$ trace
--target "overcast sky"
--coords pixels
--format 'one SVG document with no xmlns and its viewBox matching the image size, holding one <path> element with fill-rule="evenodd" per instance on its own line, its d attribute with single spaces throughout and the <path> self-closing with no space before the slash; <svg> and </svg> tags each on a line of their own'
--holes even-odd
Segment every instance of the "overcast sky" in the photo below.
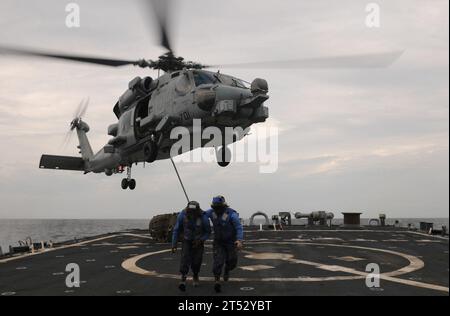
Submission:
<svg viewBox="0 0 450 316">
<path fill-rule="evenodd" d="M 367 1 L 243 0 L 181 1 L 173 17 L 175 22 L 172 31 L 176 53 L 190 59 L 208 64 L 262 61 L 404 50 L 402 57 L 388 69 L 332 70 L 228 70 L 231 74 L 250 81 L 257 77 L 267 78 L 270 86 L 270 123 L 280 128 L 278 172 L 260 175 L 258 163 L 238 163 L 222 170 L 214 163 L 180 163 L 179 168 L 189 194 L 206 208 L 214 195 L 221 194 L 246 218 L 254 212 L 303 211 L 327 210 L 339 214 L 343 211 L 364 211 L 364 217 L 376 217 L 380 212 L 392 217 L 448 217 L 449 207 L 449 63 L 449 4 L 448 0 L 401 0 L 377 1 L 381 8 L 381 28 L 369 28 L 365 25 Z M 74 111 L 81 99 L 89 96 L 92 102 L 85 120 L 91 125 L 90 140 L 96 150 L 108 141 L 107 126 L 116 121 L 111 109 L 134 76 L 157 75 L 151 71 L 128 67 L 117 69 L 55 61 L 0 56 L 0 218 L 149 218 L 158 213 L 176 211 L 186 204 L 170 162 L 160 161 L 150 166 L 133 168 L 133 176 L 139 183 L 135 192 L 120 189 L 121 176 L 87 175 L 76 173 L 38 170 L 41 153 L 76 155 L 76 138 L 65 150 L 61 145 Z M 158 35 L 143 18 L 139 1 L 100 0 L 78 0 L 81 10 L 81 29 L 68 29 L 65 25 L 65 5 L 70 1 L 54 0 L 1 0 L 0 5 L 0 43 L 4 44 L 131 59 L 156 57 L 165 52 L 156 45 Z"/>
</svg>

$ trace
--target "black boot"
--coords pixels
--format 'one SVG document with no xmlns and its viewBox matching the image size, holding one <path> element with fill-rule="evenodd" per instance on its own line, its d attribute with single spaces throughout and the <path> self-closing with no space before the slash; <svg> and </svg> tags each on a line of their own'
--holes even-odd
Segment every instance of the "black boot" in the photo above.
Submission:
<svg viewBox="0 0 450 316">
<path fill-rule="evenodd" d="M 216 293 L 221 293 L 222 288 L 221 290 L 221 288 L 220 277 L 221 276 L 215 278 L 215 280 L 214 289 Z"/>
<path fill-rule="evenodd" d="M 199 275 L 198 274 L 194 274 L 193 279 L 193 285 L 195 288 L 199 287 L 200 283 Z"/>
<path fill-rule="evenodd" d="M 186 276 L 182 276 L 181 283 L 180 281 L 179 287 L 178 287 L 181 292 L 186 292 L 186 281 L 187 277 Z"/>
<path fill-rule="evenodd" d="M 228 282 L 230 278 L 230 271 L 226 269 L 224 273 L 223 278 L 224 282 Z"/>
</svg>

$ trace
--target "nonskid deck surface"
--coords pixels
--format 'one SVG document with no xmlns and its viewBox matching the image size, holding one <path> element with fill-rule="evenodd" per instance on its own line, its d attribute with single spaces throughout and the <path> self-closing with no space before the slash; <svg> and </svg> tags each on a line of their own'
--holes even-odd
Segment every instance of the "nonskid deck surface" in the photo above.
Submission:
<svg viewBox="0 0 450 316">
<path fill-rule="evenodd" d="M 448 239 L 399 230 L 310 230 L 292 227 L 288 230 L 275 232 L 250 230 L 246 232 L 246 246 L 239 256 L 239 268 L 233 272 L 231 281 L 223 287 L 223 295 L 239 296 L 292 295 L 448 295 L 449 279 L 449 246 Z M 96 237 L 78 243 L 62 245 L 55 249 L 43 253 L 0 259 L 0 295 L 180 295 L 177 289 L 180 252 L 171 255 L 170 245 L 154 242 L 145 231 L 130 231 Z M 208 242 L 205 252 L 201 287 L 195 289 L 188 284 L 187 295 L 214 295 L 212 273 L 212 246 Z M 70 288 L 66 287 L 66 266 L 73 263 L 80 267 L 80 288 Z M 381 272 L 380 288 L 369 288 L 366 284 L 366 269 L 369 264 L 377 264 Z"/>
</svg>

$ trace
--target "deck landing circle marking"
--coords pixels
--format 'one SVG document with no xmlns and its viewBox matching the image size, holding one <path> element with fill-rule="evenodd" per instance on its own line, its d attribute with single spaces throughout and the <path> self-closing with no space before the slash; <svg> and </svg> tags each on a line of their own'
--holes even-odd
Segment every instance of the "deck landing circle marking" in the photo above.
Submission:
<svg viewBox="0 0 450 316">
<path fill-rule="evenodd" d="M 250 243 L 255 245 L 274 244 L 280 245 L 323 246 L 328 247 L 349 248 L 361 250 L 361 249 L 386 253 L 399 256 L 409 261 L 409 265 L 394 271 L 382 274 L 382 276 L 389 277 L 395 277 L 416 271 L 422 269 L 425 265 L 423 261 L 416 257 L 402 253 L 384 249 L 348 245 L 330 244 L 303 242 L 274 242 L 260 241 Z M 346 275 L 325 277 L 310 277 L 272 278 L 231 278 L 230 281 L 237 282 L 313 282 L 336 281 L 357 280 L 366 278 L 367 273 L 351 269 L 354 275 L 350 276 Z M 143 254 L 126 260 L 122 263 L 122 268 L 132 273 L 159 278 L 179 279 L 178 275 L 172 274 L 160 273 L 156 271 L 149 271 L 137 266 L 137 262 L 145 258 L 156 255 L 168 253 L 172 250 L 170 249 Z M 280 253 L 266 253 L 262 254 L 254 253 L 248 253 L 255 259 L 263 259 L 276 257 L 277 259 L 294 263 L 310 265 L 318 267 L 327 267 L 327 265 L 301 260 L 294 259 L 294 256 Z M 213 277 L 202 277 L 201 280 L 209 282 L 214 281 Z M 346 268 L 333 265 L 333 267 L 341 268 L 345 270 Z"/>
<path fill-rule="evenodd" d="M 16 292 L 5 292 L 0 295 L 2 296 L 12 296 L 16 295 Z"/>
<path fill-rule="evenodd" d="M 260 242 L 248 242 L 248 244 L 261 245 L 269 244 L 307 246 L 319 246 L 355 249 L 386 253 L 393 255 L 399 256 L 409 261 L 409 265 L 394 271 L 380 274 L 380 278 L 384 280 L 405 285 L 439 291 L 449 293 L 449 288 L 444 286 L 396 278 L 399 276 L 407 274 L 424 268 L 425 263 L 418 257 L 391 250 L 358 246 L 347 244 L 327 244 L 308 242 L 295 242 L 291 241 L 277 242 Z M 297 260 L 292 257 L 282 260 L 294 263 L 314 266 L 320 269 L 337 272 L 340 271 L 354 275 L 352 276 L 311 277 L 275 278 L 231 278 L 230 281 L 235 282 L 314 282 L 335 281 L 358 280 L 365 279 L 369 273 L 349 268 L 333 265 L 326 265 L 314 262 L 303 260 Z M 126 260 L 122 263 L 122 268 L 133 273 L 151 277 L 170 279 L 178 279 L 179 275 L 169 274 L 162 274 L 155 271 L 149 271 L 137 266 L 137 262 L 145 258 L 155 255 L 169 253 L 172 249 L 143 254 Z M 215 278 L 207 277 L 202 277 L 201 281 L 213 282 Z"/>
</svg>

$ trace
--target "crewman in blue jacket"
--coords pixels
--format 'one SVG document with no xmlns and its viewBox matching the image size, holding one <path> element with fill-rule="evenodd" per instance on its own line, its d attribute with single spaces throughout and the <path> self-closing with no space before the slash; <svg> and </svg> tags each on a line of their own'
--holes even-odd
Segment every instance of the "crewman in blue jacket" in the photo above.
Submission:
<svg viewBox="0 0 450 316">
<path fill-rule="evenodd" d="M 173 231 L 172 244 L 172 252 L 175 253 L 177 249 L 177 245 L 180 235 L 183 234 L 182 241 L 182 249 L 180 269 L 181 279 L 179 286 L 180 291 L 185 292 L 186 290 L 186 282 L 189 271 L 191 269 L 193 273 L 193 283 L 196 288 L 199 284 L 199 275 L 203 259 L 204 247 L 204 243 L 209 237 L 211 232 L 211 228 L 209 220 L 204 211 L 200 207 L 200 203 L 191 200 L 186 208 L 179 215 Z"/>
<path fill-rule="evenodd" d="M 215 283 L 214 288 L 217 293 L 221 293 L 221 284 L 220 282 L 223 271 L 223 279 L 226 283 L 230 277 L 230 271 L 236 268 L 238 260 L 238 250 L 242 249 L 244 237 L 242 225 L 240 221 L 239 214 L 228 206 L 223 196 L 218 196 L 213 199 L 211 209 L 206 212 L 207 216 L 213 224 L 214 235 L 213 252 L 214 259 L 213 270 L 215 278 Z"/>
</svg>

